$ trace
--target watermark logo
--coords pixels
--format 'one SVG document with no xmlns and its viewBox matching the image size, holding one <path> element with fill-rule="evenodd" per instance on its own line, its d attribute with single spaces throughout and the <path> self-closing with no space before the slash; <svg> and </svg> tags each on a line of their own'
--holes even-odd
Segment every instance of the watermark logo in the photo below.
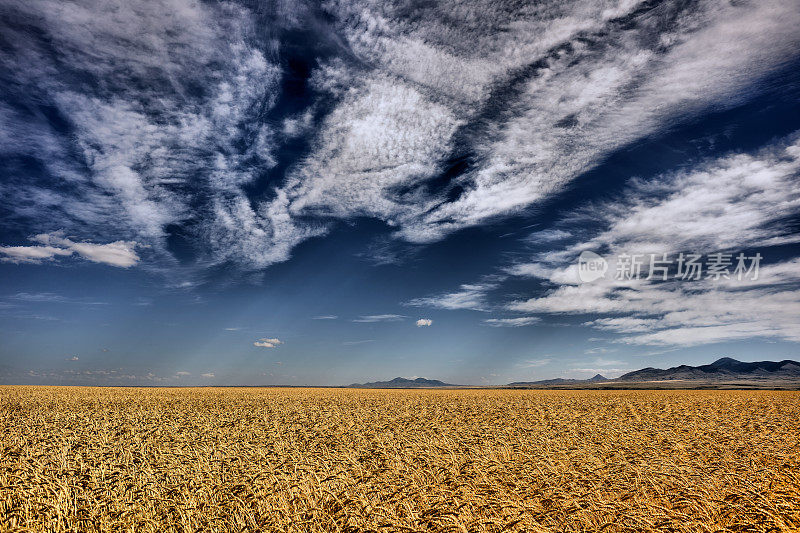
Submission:
<svg viewBox="0 0 800 533">
<path fill-rule="evenodd" d="M 578 274 L 581 281 L 585 283 L 591 282 L 605 276 L 608 269 L 608 263 L 603 257 L 591 251 L 582 251 L 579 257 L 578 264 Z"/>
<path fill-rule="evenodd" d="M 717 281 L 724 280 L 750 280 L 755 281 L 759 279 L 759 269 L 762 256 L 759 252 L 749 257 L 742 253 L 737 254 L 716 252 L 705 255 L 698 253 L 681 253 L 676 255 L 665 254 L 619 254 L 613 263 L 615 266 L 612 278 L 618 281 L 643 280 L 688 280 L 692 281 L 707 280 Z M 581 282 L 588 283 L 604 277 L 609 268 L 609 262 L 601 256 L 591 251 L 583 251 L 578 258 L 578 272 Z"/>
</svg>

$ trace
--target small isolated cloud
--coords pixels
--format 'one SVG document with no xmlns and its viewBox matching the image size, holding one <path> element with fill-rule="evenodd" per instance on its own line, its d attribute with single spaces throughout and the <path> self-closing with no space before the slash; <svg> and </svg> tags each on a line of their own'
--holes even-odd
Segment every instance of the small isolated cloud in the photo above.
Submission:
<svg viewBox="0 0 800 533">
<path fill-rule="evenodd" d="M 334 315 L 320 315 L 318 316 L 312 317 L 313 320 L 334 320 L 338 318 L 338 316 Z"/>
<path fill-rule="evenodd" d="M 77 356 L 73 356 L 69 358 L 68 357 L 68 361 L 78 361 L 79 359 L 79 357 Z"/>
<path fill-rule="evenodd" d="M 532 316 L 530 317 L 507 318 L 501 319 L 487 319 L 483 321 L 487 325 L 495 327 L 519 327 L 531 325 L 540 322 L 541 318 Z"/>
<path fill-rule="evenodd" d="M 227 327 L 223 329 L 226 331 L 239 331 L 243 329 L 242 327 Z"/>
<path fill-rule="evenodd" d="M 261 338 L 254 342 L 254 346 L 258 347 L 269 348 L 274 348 L 284 343 L 282 341 L 276 338 Z"/>
<path fill-rule="evenodd" d="M 407 318 L 403 315 L 393 314 L 383 314 L 379 315 L 365 315 L 351 321 L 356 322 L 365 323 L 384 322 L 392 322 L 401 321 Z"/>
<path fill-rule="evenodd" d="M 200 375 L 204 378 L 214 378 L 215 376 L 215 374 L 211 372 L 207 373 L 204 373 Z"/>
<path fill-rule="evenodd" d="M 421 318 L 416 321 L 416 326 L 419 327 L 427 326 L 431 326 L 433 322 L 432 319 Z"/>
<path fill-rule="evenodd" d="M 36 235 L 31 240 L 40 244 L 29 246 L 8 246 L 0 247 L 3 262 L 39 264 L 44 261 L 52 260 L 58 256 L 69 256 L 76 254 L 85 259 L 94 262 L 118 267 L 127 268 L 137 263 L 140 259 L 134 250 L 139 244 L 134 241 L 117 241 L 106 244 L 98 244 L 87 242 L 75 242 L 62 236 L 60 232 Z"/>
<path fill-rule="evenodd" d="M 183 371 L 179 371 L 175 373 L 177 377 L 182 377 L 189 376 L 192 374 L 189 372 Z"/>
</svg>

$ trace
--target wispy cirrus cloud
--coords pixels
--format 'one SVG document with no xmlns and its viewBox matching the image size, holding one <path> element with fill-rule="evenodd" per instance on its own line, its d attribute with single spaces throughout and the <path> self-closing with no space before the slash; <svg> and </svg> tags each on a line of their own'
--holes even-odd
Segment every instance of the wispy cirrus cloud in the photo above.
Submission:
<svg viewBox="0 0 800 533">
<path fill-rule="evenodd" d="M 274 166 L 272 127 L 261 118 L 277 99 L 281 68 L 266 58 L 252 12 L 232 4 L 214 6 L 167 0 L 154 4 L 86 2 L 68 5 L 43 0 L 5 4 L 9 22 L 2 30 L 11 45 L 0 52 L 0 63 L 13 83 L 8 86 L 6 106 L 0 109 L 0 131 L 18 133 L 2 146 L 3 156 L 40 158 L 47 177 L 30 181 L 16 167 L 9 167 L 4 197 L 17 224 L 49 231 L 55 226 L 75 235 L 119 243 L 138 242 L 153 246 L 153 260 L 168 258 L 166 227 L 193 219 L 192 237 L 203 242 L 201 259 L 215 261 L 231 258 L 246 263 L 282 260 L 296 240 L 309 237 L 290 222 L 248 201 L 242 187 L 255 179 L 255 173 Z M 53 107 L 69 131 L 64 136 L 39 115 L 25 115 L 33 100 Z M 76 249 L 89 259 L 108 252 L 81 245 Z M 49 254 L 52 250 L 10 251 L 23 258 Z M 82 83 L 86 79 L 103 80 L 99 83 Z M 32 24 L 36 31 L 23 30 Z"/>
<path fill-rule="evenodd" d="M 541 318 L 534 316 L 527 316 L 523 317 L 505 318 L 499 319 L 497 318 L 485 319 L 482 323 L 495 327 L 520 327 L 532 325 L 541 322 Z"/>
<path fill-rule="evenodd" d="M 63 229 L 74 238 L 73 254 L 119 266 L 130 266 L 134 246 L 149 246 L 148 263 L 175 264 L 169 238 L 176 230 L 186 234 L 200 266 L 228 263 L 252 270 L 287 260 L 298 243 L 327 234 L 334 221 L 366 216 L 384 221 L 401 240 L 429 244 L 459 229 L 518 212 L 563 191 L 570 181 L 622 147 L 710 109 L 721 110 L 747 98 L 765 76 L 786 66 L 800 44 L 798 11 L 782 0 L 724 3 L 707 0 L 691 3 L 624 0 L 528 3 L 474 1 L 418 5 L 412 18 L 402 3 L 367 0 L 328 3 L 312 9 L 300 1 L 250 8 L 237 4 L 186 3 L 180 0 L 60 3 L 52 0 L 8 1 L 2 31 L 9 45 L 0 52 L 0 63 L 7 79 L 0 111 L 0 155 L 7 161 L 0 199 L 21 234 Z M 313 57 L 309 101 L 288 113 L 276 108 L 284 87 L 282 29 L 315 26 L 327 53 Z M 5 260 L 34 263 L 69 255 L 65 246 L 3 246 Z M 279 162 L 286 142 L 302 137 L 309 147 L 296 160 Z M 382 246 L 368 255 L 381 264 L 395 262 L 399 255 Z M 31 180 L 20 159 L 37 160 L 43 174 Z M 53 110 L 56 121 L 36 111 L 41 105 Z M 454 158 L 468 162 L 463 169 L 452 171 Z"/>
<path fill-rule="evenodd" d="M 372 2 L 331 4 L 330 12 L 351 22 L 340 26 L 352 49 L 377 67 L 365 73 L 338 62 L 320 70 L 321 87 L 340 87 L 334 80 L 350 79 L 351 88 L 320 131 L 320 143 L 289 183 L 290 212 L 329 214 L 340 218 L 368 214 L 398 227 L 398 235 L 412 242 L 430 242 L 460 228 L 519 211 L 562 190 L 569 181 L 627 143 L 691 117 L 703 109 L 728 107 L 747 95 L 760 76 L 784 66 L 795 54 L 797 13 L 780 1 L 731 5 L 703 2 L 694 5 L 621 3 L 548 3 L 535 8 L 468 3 L 455 11 L 434 6 L 412 24 L 396 16 L 391 6 Z M 429 196 L 419 180 L 441 174 L 441 162 L 454 153 L 472 153 L 477 163 L 452 180 L 463 192 L 452 202 Z M 513 19 L 500 37 L 493 23 L 474 23 L 478 12 L 482 21 Z M 394 109 L 403 109 L 402 138 L 394 137 Z M 452 32 L 462 16 L 472 21 L 459 35 Z M 363 131 L 381 131 L 380 135 L 362 136 Z M 496 19 L 486 14 L 497 8 Z M 504 47 L 506 37 L 515 47 Z M 376 162 L 376 153 L 388 159 Z"/>
<path fill-rule="evenodd" d="M 405 305 L 420 307 L 429 307 L 450 310 L 458 310 L 462 309 L 469 310 L 485 311 L 488 305 L 487 300 L 488 292 L 497 287 L 497 282 L 482 282 L 473 284 L 462 284 L 457 291 L 437 295 L 428 297 L 415 298 L 405 303 Z"/>
<path fill-rule="evenodd" d="M 95 300 L 91 298 L 81 297 L 70 297 L 59 294 L 46 292 L 38 293 L 19 292 L 8 296 L 7 299 L 30 303 L 66 303 L 88 305 L 108 305 L 107 302 Z"/>
<path fill-rule="evenodd" d="M 342 342 L 342 345 L 347 346 L 355 346 L 359 345 L 372 343 L 375 342 L 374 339 L 364 339 L 366 340 L 350 341 L 346 341 Z"/>
<path fill-rule="evenodd" d="M 406 320 L 407 316 L 396 314 L 379 314 L 377 315 L 363 315 L 357 318 L 352 320 L 352 322 L 363 323 L 388 322 L 394 322 Z"/>
<path fill-rule="evenodd" d="M 724 156 L 686 171 L 663 176 L 652 182 L 634 182 L 622 199 L 594 206 L 573 219 L 573 223 L 586 217 L 598 220 L 603 227 L 595 237 L 540 254 L 540 260 L 506 269 L 512 275 L 537 277 L 546 280 L 552 287 L 540 296 L 508 302 L 507 308 L 516 312 L 599 315 L 585 325 L 620 334 L 617 341 L 637 345 L 687 346 L 758 337 L 800 341 L 795 323 L 800 315 L 800 264 L 796 258 L 774 261 L 760 266 L 758 279 L 701 279 L 697 281 L 635 279 L 623 281 L 603 277 L 591 283 L 580 283 L 574 263 L 582 250 L 606 250 L 610 256 L 619 254 L 736 251 L 754 247 L 795 243 L 799 240 L 788 221 L 800 211 L 800 194 L 795 187 L 800 170 L 800 148 L 796 136 L 757 152 Z"/>
</svg>

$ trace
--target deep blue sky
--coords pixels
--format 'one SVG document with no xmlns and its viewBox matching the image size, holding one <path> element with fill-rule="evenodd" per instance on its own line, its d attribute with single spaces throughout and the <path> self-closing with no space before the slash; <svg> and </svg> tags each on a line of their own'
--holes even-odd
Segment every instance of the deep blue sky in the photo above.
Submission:
<svg viewBox="0 0 800 533">
<path fill-rule="evenodd" d="M 422 375 L 455 383 L 492 384 L 557 377 L 615 376 L 641 367 L 707 363 L 725 355 L 745 360 L 800 358 L 800 30 L 800 10 L 790 2 L 515 2 L 201 2 L 72 2 L 5 0 L 0 15 L 0 383 L 167 384 L 337 384 Z M 706 263 L 715 252 L 761 256 L 759 277 L 727 278 L 678 279 L 678 254 L 698 253 Z M 577 276 L 578 255 L 593 250 L 611 263 L 606 277 L 586 283 Z M 641 279 L 613 280 L 619 254 L 643 254 Z M 669 280 L 647 280 L 650 253 L 670 259 Z"/>
</svg>

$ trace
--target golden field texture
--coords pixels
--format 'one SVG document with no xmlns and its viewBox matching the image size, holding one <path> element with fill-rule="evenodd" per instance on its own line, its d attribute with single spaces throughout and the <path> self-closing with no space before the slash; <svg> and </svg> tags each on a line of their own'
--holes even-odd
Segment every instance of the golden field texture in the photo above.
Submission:
<svg viewBox="0 0 800 533">
<path fill-rule="evenodd" d="M 784 531 L 800 527 L 800 393 L 761 391 L 607 391 L 265 389 L 165 389 L 1 387 L 0 396 L 0 531 L 477 531 Z"/>
</svg>

